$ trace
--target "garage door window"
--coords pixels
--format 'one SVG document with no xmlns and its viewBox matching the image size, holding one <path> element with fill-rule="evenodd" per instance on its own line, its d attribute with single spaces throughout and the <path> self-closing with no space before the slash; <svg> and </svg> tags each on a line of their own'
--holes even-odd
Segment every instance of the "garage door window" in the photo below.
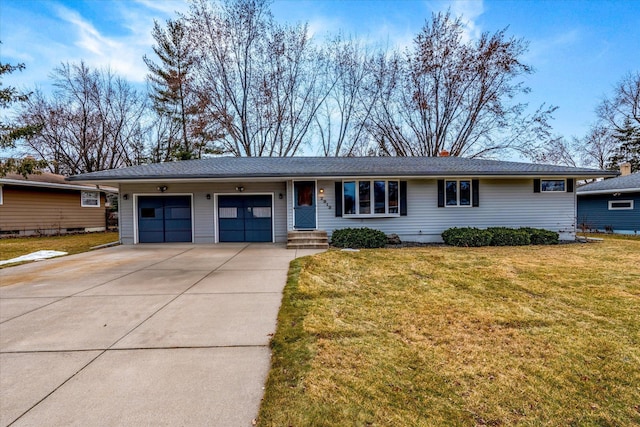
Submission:
<svg viewBox="0 0 640 427">
<path fill-rule="evenodd" d="M 141 217 L 144 218 L 155 218 L 155 208 L 142 208 L 141 211 Z"/>
<path fill-rule="evenodd" d="M 220 208 L 219 209 L 219 217 L 223 219 L 234 219 L 238 216 L 236 207 L 222 207 Z"/>
<path fill-rule="evenodd" d="M 254 218 L 271 218 L 271 208 L 269 207 L 254 207 L 253 210 L 253 214 Z"/>
</svg>

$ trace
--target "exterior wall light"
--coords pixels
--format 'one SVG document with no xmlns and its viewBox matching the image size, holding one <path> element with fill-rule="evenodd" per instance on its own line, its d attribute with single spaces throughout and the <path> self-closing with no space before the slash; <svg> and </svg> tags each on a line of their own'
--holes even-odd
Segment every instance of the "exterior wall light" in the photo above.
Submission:
<svg viewBox="0 0 640 427">
<path fill-rule="evenodd" d="M 125 194 L 122 196 L 123 200 L 128 200 L 129 196 L 128 194 Z"/>
<path fill-rule="evenodd" d="M 211 199 L 211 194 L 206 194 L 206 199 L 209 200 Z"/>
<path fill-rule="evenodd" d="M 168 187 L 165 185 L 161 186 L 159 186 L 158 185 L 157 190 L 163 193 L 166 191 L 167 191 Z"/>
<path fill-rule="evenodd" d="M 242 186 L 236 186 L 236 191 L 242 192 L 244 191 L 244 187 Z"/>
</svg>

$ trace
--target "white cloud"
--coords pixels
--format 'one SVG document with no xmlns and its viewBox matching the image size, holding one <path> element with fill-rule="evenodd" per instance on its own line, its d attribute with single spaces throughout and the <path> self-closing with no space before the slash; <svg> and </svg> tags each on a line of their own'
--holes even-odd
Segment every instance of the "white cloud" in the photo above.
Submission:
<svg viewBox="0 0 640 427">
<path fill-rule="evenodd" d="M 138 4 L 149 10 L 154 10 L 164 15 L 171 16 L 175 15 L 176 12 L 181 13 L 188 11 L 188 3 L 184 1 L 180 0 L 159 1 L 155 0 L 134 0 Z"/>
<path fill-rule="evenodd" d="M 316 38 L 320 38 L 325 37 L 330 34 L 334 34 L 341 30 L 341 24 L 340 20 L 330 18 L 325 16 L 321 16 L 317 15 L 307 22 L 308 28 L 308 34 L 312 37 Z"/>
<path fill-rule="evenodd" d="M 484 6 L 482 0 L 457 0 L 452 2 L 451 9 L 452 13 L 457 16 L 462 18 L 465 28 L 463 35 L 468 40 L 473 40 L 478 39 L 481 35 L 482 31 L 480 27 L 477 23 L 478 18 L 484 13 Z"/>
<path fill-rule="evenodd" d="M 481 35 L 482 29 L 477 20 L 485 13 L 483 0 L 449 0 L 447 1 L 442 1 L 428 2 L 428 4 L 433 11 L 445 11 L 450 10 L 453 16 L 461 18 L 463 25 L 464 23 L 463 40 L 465 42 L 478 39 Z"/>
<path fill-rule="evenodd" d="M 534 39 L 530 41 L 530 50 L 525 54 L 523 59 L 527 62 L 535 63 L 539 65 L 543 65 L 551 61 L 565 49 L 571 48 L 571 46 L 577 45 L 581 39 L 581 32 L 577 29 L 570 29 L 547 37 Z"/>
<path fill-rule="evenodd" d="M 63 6 L 56 6 L 57 15 L 74 29 L 68 33 L 74 36 L 72 43 L 79 49 L 69 53 L 68 61 L 78 61 L 82 59 L 90 66 L 96 68 L 109 68 L 119 75 L 134 83 L 143 83 L 148 70 L 143 60 L 143 55 L 151 53 L 151 48 L 154 43 L 151 33 L 154 19 L 161 21 L 176 17 L 174 10 L 187 7 L 185 2 L 161 2 L 139 1 L 135 3 L 116 3 L 112 11 L 120 16 L 120 28 L 112 32 L 118 35 L 111 35 L 100 32 L 93 23 L 76 11 Z"/>
<path fill-rule="evenodd" d="M 78 47 L 100 57 L 106 56 L 106 52 L 114 51 L 121 47 L 119 43 L 101 35 L 91 23 L 82 18 L 79 13 L 60 5 L 56 7 L 58 16 L 64 21 L 72 25 L 76 30 L 78 39 L 73 43 Z"/>
</svg>

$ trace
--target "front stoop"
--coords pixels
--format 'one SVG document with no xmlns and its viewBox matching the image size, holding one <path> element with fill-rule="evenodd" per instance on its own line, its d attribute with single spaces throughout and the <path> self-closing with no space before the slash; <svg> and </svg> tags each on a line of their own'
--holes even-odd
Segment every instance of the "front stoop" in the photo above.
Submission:
<svg viewBox="0 0 640 427">
<path fill-rule="evenodd" d="M 329 246 L 327 232 L 320 230 L 312 230 L 310 231 L 289 231 L 288 234 L 287 249 L 328 249 Z"/>
</svg>

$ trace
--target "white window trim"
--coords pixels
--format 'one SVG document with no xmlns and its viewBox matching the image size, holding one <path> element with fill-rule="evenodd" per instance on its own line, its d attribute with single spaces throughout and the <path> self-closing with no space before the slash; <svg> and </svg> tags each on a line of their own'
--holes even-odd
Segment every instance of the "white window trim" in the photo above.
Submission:
<svg viewBox="0 0 640 427">
<path fill-rule="evenodd" d="M 100 208 L 101 206 L 101 196 L 99 191 L 81 191 L 81 207 L 86 208 Z M 87 193 L 95 193 L 97 194 L 97 198 L 98 204 L 96 205 L 88 205 L 84 203 L 84 194 Z"/>
<path fill-rule="evenodd" d="M 444 203 L 445 201 L 444 208 L 468 208 L 473 207 L 473 180 L 469 178 L 462 178 L 458 179 L 444 179 Z M 470 186 L 470 203 L 467 205 L 460 205 L 460 181 L 468 181 Z M 447 182 L 456 182 L 456 205 L 448 205 L 447 202 L 446 192 L 447 186 Z"/>
<path fill-rule="evenodd" d="M 0 205 L 3 205 L 3 185 L 0 185 Z"/>
<path fill-rule="evenodd" d="M 372 179 L 347 179 L 342 181 L 342 215 L 346 218 L 377 218 L 400 217 L 401 196 L 400 193 L 400 179 L 378 179 L 374 178 Z M 344 184 L 347 182 L 355 182 L 355 200 L 354 202 L 357 212 L 359 212 L 360 207 L 359 192 L 359 182 L 370 182 L 370 196 L 371 210 L 374 210 L 375 197 L 374 192 L 374 181 L 385 181 L 385 213 L 377 213 L 363 214 L 357 213 L 353 214 L 349 214 L 345 212 L 345 205 Z M 397 190 L 398 194 L 398 198 L 397 213 L 389 213 L 389 193 L 388 189 L 390 181 L 398 184 Z"/>
<path fill-rule="evenodd" d="M 608 210 L 633 210 L 634 208 L 634 200 L 609 200 L 608 203 Z M 628 207 L 613 207 L 612 204 L 614 203 L 628 203 L 631 205 Z"/>
<path fill-rule="evenodd" d="M 567 191 L 567 179 L 549 178 L 543 179 L 545 178 L 541 179 L 540 180 L 540 192 L 543 193 L 566 193 Z M 561 191 L 557 190 L 544 190 L 543 182 L 545 182 L 546 181 L 563 181 L 564 183 L 564 190 Z"/>
</svg>

